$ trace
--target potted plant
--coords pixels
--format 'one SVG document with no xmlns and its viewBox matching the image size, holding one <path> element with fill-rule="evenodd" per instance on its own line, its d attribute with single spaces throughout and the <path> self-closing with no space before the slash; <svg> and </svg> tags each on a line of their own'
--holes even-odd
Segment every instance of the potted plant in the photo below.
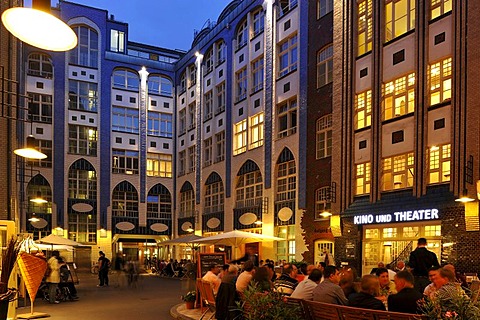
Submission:
<svg viewBox="0 0 480 320">
<path fill-rule="evenodd" d="M 187 310 L 188 309 L 194 309 L 194 307 L 196 299 L 196 291 L 191 291 L 187 292 L 183 297 L 182 295 L 182 300 L 185 301 Z"/>
</svg>

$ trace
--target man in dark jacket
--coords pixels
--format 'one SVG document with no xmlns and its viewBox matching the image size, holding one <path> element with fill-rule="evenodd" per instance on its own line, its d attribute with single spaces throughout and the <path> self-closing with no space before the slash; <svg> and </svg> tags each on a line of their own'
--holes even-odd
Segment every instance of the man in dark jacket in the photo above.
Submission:
<svg viewBox="0 0 480 320">
<path fill-rule="evenodd" d="M 414 314 L 419 313 L 417 302 L 424 296 L 414 288 L 414 277 L 410 272 L 406 271 L 399 271 L 395 276 L 394 280 L 398 293 L 388 296 L 388 307 L 389 311 L 408 313 Z"/>
<path fill-rule="evenodd" d="M 386 310 L 385 306 L 380 300 L 375 298 L 374 296 L 379 290 L 379 281 L 377 277 L 373 275 L 364 275 L 361 280 L 361 292 L 349 295 L 349 306 L 360 308 L 370 309 L 377 310 Z"/>
<path fill-rule="evenodd" d="M 423 293 L 425 287 L 429 284 L 428 275 L 428 270 L 432 267 L 439 266 L 439 262 L 435 253 L 427 250 L 427 240 L 424 238 L 418 238 L 417 248 L 411 252 L 409 260 L 409 264 L 411 271 L 414 276 L 415 280 L 415 287 L 419 292 Z"/>
</svg>

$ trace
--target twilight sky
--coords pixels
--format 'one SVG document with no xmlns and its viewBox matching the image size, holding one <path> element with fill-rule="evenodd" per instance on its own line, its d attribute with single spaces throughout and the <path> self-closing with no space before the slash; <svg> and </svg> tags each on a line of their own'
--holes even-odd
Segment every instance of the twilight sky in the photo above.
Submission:
<svg viewBox="0 0 480 320">
<path fill-rule="evenodd" d="M 69 2 L 73 2 L 93 7 L 107 10 L 109 15 L 113 14 L 116 20 L 128 23 L 129 27 L 129 40 L 151 45 L 173 49 L 179 49 L 188 50 L 193 40 L 194 29 L 200 30 L 207 20 L 216 21 L 219 15 L 223 10 L 232 0 L 69 0 Z M 31 7 L 31 0 L 25 0 L 25 7 Z M 52 7 L 57 6 L 58 0 L 51 0 Z"/>
</svg>

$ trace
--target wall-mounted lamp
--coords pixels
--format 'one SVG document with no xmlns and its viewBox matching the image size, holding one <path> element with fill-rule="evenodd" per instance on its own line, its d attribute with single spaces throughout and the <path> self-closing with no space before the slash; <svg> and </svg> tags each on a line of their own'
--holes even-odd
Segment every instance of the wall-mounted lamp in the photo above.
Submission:
<svg viewBox="0 0 480 320">
<path fill-rule="evenodd" d="M 328 218 L 328 217 L 332 216 L 332 212 L 331 214 L 330 212 L 325 210 L 325 212 L 324 210 L 321 214 L 320 212 L 320 216 L 324 218 Z"/>
<path fill-rule="evenodd" d="M 474 199 L 468 196 L 468 190 L 466 189 L 464 189 L 462 196 L 459 198 L 455 199 L 456 202 L 459 202 L 466 203 L 474 201 Z"/>
<path fill-rule="evenodd" d="M 32 8 L 16 7 L 5 10 L 1 17 L 2 22 L 7 30 L 20 40 L 26 43 L 39 48 L 52 51 L 67 51 L 77 46 L 77 37 L 73 30 L 65 23 L 51 14 L 51 4 L 50 0 L 32 0 Z"/>
</svg>

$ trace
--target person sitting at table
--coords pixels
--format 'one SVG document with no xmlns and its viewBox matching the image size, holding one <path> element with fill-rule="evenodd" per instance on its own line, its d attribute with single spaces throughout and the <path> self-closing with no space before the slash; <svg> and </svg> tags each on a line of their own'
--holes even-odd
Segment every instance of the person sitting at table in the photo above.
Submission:
<svg viewBox="0 0 480 320">
<path fill-rule="evenodd" d="M 253 277 L 254 271 L 254 265 L 253 261 L 249 260 L 244 263 L 243 268 L 244 271 L 238 276 L 236 283 L 236 290 L 240 292 L 241 293 L 243 293 L 248 286 L 250 282 Z"/>
<path fill-rule="evenodd" d="M 350 295 L 348 302 L 349 302 L 349 306 L 353 307 L 386 311 L 385 304 L 374 296 L 378 294 L 380 287 L 378 278 L 374 275 L 364 275 L 361 280 L 361 292 Z"/>
<path fill-rule="evenodd" d="M 212 288 L 214 292 L 214 294 L 216 294 L 220 285 L 221 281 L 217 276 L 220 270 L 219 269 L 216 264 L 213 263 L 209 265 L 209 271 L 201 278 L 211 283 Z"/>
<path fill-rule="evenodd" d="M 296 279 L 298 271 L 296 266 L 289 263 L 283 264 L 283 272 L 281 276 L 274 282 L 274 287 L 276 291 L 288 296 L 292 294 L 298 284 L 298 280 Z"/>
<path fill-rule="evenodd" d="M 271 276 L 268 267 L 264 266 L 263 266 L 256 269 L 251 281 L 255 281 L 257 284 L 257 290 L 260 292 L 267 292 L 272 290 L 273 288 L 273 284 L 271 280 Z"/>
<path fill-rule="evenodd" d="M 335 266 L 330 265 L 325 267 L 324 272 L 324 281 L 317 285 L 313 293 L 313 300 L 315 301 L 333 304 L 342 305 L 347 305 L 348 301 L 342 289 L 339 285 L 340 279 L 340 274 L 339 269 Z"/>
<path fill-rule="evenodd" d="M 399 271 L 395 276 L 394 280 L 398 294 L 393 294 L 388 296 L 388 310 L 398 312 L 409 313 L 414 314 L 419 313 L 418 306 L 417 302 L 424 296 L 414 288 L 414 277 L 410 272 L 406 271 Z"/>
<path fill-rule="evenodd" d="M 322 272 L 317 269 L 313 269 L 310 273 L 308 277 L 297 285 L 294 291 L 291 296 L 293 298 L 308 300 L 313 300 L 313 292 L 319 283 L 322 277 Z"/>
</svg>

